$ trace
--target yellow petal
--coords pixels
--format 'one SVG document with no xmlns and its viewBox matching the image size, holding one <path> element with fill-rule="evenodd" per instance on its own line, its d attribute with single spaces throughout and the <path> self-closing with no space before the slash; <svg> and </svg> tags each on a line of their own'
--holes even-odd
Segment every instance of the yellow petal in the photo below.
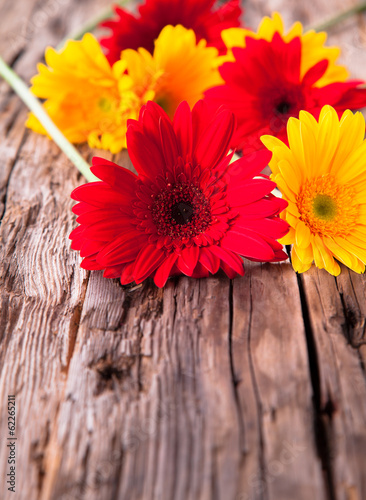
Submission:
<svg viewBox="0 0 366 500">
<path fill-rule="evenodd" d="M 304 153 L 303 144 L 300 131 L 300 122 L 298 119 L 291 117 L 288 121 L 287 126 L 287 130 L 289 145 L 295 160 L 299 168 L 304 172 L 305 166 Z"/>
<path fill-rule="evenodd" d="M 248 33 L 248 30 L 241 28 L 230 28 L 222 31 L 221 34 L 222 39 L 227 48 L 230 49 L 234 47 L 238 47 L 245 48 L 245 38 Z"/>
<path fill-rule="evenodd" d="M 295 203 L 293 203 L 290 201 L 288 201 L 288 206 L 286 209 L 286 211 L 292 215 L 293 217 L 297 219 L 300 218 L 300 214 Z"/>
<path fill-rule="evenodd" d="M 343 239 L 324 237 L 324 242 L 325 244 L 337 259 L 350 268 L 357 266 L 358 260 L 352 252 L 345 248 L 344 243 L 345 240 Z"/>
<path fill-rule="evenodd" d="M 292 193 L 294 193 L 294 197 L 292 201 L 295 201 L 295 196 L 299 191 L 301 186 L 300 182 L 301 178 L 301 171 L 297 168 L 295 163 L 292 164 L 285 160 L 282 160 L 278 163 L 278 167 L 282 175 L 283 179 L 286 179 L 287 186 L 291 189 Z"/>
<path fill-rule="evenodd" d="M 289 245 L 294 243 L 295 241 L 295 232 L 294 228 L 290 227 L 289 230 L 288 234 L 286 235 L 282 238 L 278 240 L 282 245 Z"/>
<path fill-rule="evenodd" d="M 323 269 L 324 267 L 324 262 L 315 240 L 313 240 L 311 244 L 313 253 L 314 261 L 315 265 L 320 269 Z"/>
<path fill-rule="evenodd" d="M 287 183 L 287 180 L 285 181 L 282 175 L 278 175 L 274 177 L 274 181 L 276 182 L 278 188 L 281 192 L 283 198 L 287 200 L 292 201 L 294 204 L 296 201 L 296 196 L 292 190 L 290 188 Z"/>
<path fill-rule="evenodd" d="M 366 168 L 366 140 L 360 146 L 353 150 L 347 158 L 342 165 L 338 165 L 339 168 L 336 174 L 336 178 L 340 183 L 345 184 L 351 181 L 361 173 L 365 172 Z"/>
<path fill-rule="evenodd" d="M 332 275 L 336 276 L 340 274 L 340 269 L 339 265 L 335 262 L 333 257 L 331 253 L 324 244 L 322 238 L 318 235 L 314 235 L 314 244 L 315 244 L 323 262 L 323 267 Z"/>
<path fill-rule="evenodd" d="M 306 271 L 311 267 L 312 261 L 304 263 L 300 260 L 297 254 L 297 250 L 295 244 L 292 248 L 291 255 L 291 262 L 293 267 L 296 272 L 301 273 L 305 272 Z"/>
<path fill-rule="evenodd" d="M 305 264 L 306 264 L 313 261 L 313 254 L 312 245 L 310 244 L 309 243 L 308 247 L 302 248 L 296 245 L 296 252 L 300 261 Z"/>
<path fill-rule="evenodd" d="M 310 245 L 311 238 L 311 234 L 310 230 L 304 222 L 300 221 L 299 221 L 296 227 L 296 243 L 297 247 L 306 248 Z"/>
<path fill-rule="evenodd" d="M 316 163 L 317 175 L 321 176 L 329 171 L 329 167 L 331 163 L 338 146 L 340 131 L 338 116 L 335 110 L 329 106 L 324 106 L 322 109 L 319 120 L 319 127 L 316 153 Z"/>
</svg>

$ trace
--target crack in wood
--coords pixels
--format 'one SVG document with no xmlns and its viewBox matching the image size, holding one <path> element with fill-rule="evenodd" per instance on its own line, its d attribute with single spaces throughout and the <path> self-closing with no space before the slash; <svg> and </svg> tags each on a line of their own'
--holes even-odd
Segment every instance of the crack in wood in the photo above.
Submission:
<svg viewBox="0 0 366 500">
<path fill-rule="evenodd" d="M 345 319 L 343 327 L 344 326 L 345 335 L 350 346 L 357 350 L 366 343 L 365 330 L 366 332 L 366 318 L 362 315 L 360 303 L 359 305 L 357 294 L 352 281 L 351 270 L 346 270 L 348 271 L 350 287 L 351 289 L 352 297 L 346 296 L 336 276 L 334 278 L 337 290 L 339 294 Z M 359 333 L 362 328 L 362 334 Z"/>
<path fill-rule="evenodd" d="M 233 350 L 233 336 L 234 314 L 234 304 L 233 289 L 234 285 L 233 280 L 230 280 L 229 289 L 229 296 L 228 300 L 229 308 L 229 330 L 228 335 L 229 357 L 231 373 L 231 377 L 233 388 L 234 396 L 236 407 L 239 426 L 240 436 L 239 435 L 240 443 L 240 449 L 243 450 L 245 449 L 245 443 L 243 413 L 238 392 L 238 387 L 240 380 L 236 377 Z"/>
<path fill-rule="evenodd" d="M 84 286 L 83 293 L 80 297 L 80 302 L 76 306 L 70 320 L 70 325 L 68 334 L 69 336 L 69 344 L 66 363 L 66 366 L 62 368 L 62 371 L 67 374 L 69 369 L 70 364 L 74 351 L 77 338 L 77 334 L 80 326 L 81 317 L 86 294 L 90 275 L 90 272 L 88 272 L 86 277 Z"/>
<path fill-rule="evenodd" d="M 0 208 L 1 210 L 1 204 L 3 207 L 2 211 L 0 210 L 0 227 L 1 225 L 5 215 L 6 211 L 8 196 L 8 189 L 10 182 L 10 180 L 16 164 L 20 155 L 21 150 L 26 140 L 27 136 L 27 132 L 25 129 L 20 142 L 20 143 L 10 167 L 10 171 L 6 182 L 4 195 L 3 196 L 1 200 L 0 198 Z"/>
<path fill-rule="evenodd" d="M 247 344 L 249 363 L 250 372 L 252 380 L 256 403 L 257 408 L 258 420 L 259 450 L 259 469 L 258 473 L 259 477 L 259 481 L 257 481 L 257 489 L 261 500 L 269 500 L 266 472 L 265 447 L 264 443 L 263 422 L 263 409 L 257 380 L 255 370 L 252 349 L 251 343 L 252 341 L 252 321 L 253 309 L 252 286 L 252 278 L 251 274 L 249 278 L 250 294 L 250 303 L 248 325 L 248 333 Z"/>
<path fill-rule="evenodd" d="M 315 439 L 325 475 L 326 485 L 329 497 L 329 500 L 337 500 L 332 465 L 332 447 L 330 438 L 332 431 L 331 426 L 332 416 L 334 409 L 334 404 L 331 397 L 329 397 L 324 407 L 321 407 L 321 400 L 320 377 L 318 356 L 307 303 L 306 296 L 302 280 L 301 275 L 297 274 L 297 280 L 299 291 L 305 331 L 311 381 L 313 390 L 314 424 Z"/>
</svg>

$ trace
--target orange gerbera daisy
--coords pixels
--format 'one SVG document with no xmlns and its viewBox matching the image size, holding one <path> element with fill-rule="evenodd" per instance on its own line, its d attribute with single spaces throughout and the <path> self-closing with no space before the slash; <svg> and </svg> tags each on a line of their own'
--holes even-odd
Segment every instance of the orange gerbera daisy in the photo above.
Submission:
<svg viewBox="0 0 366 500">
<path fill-rule="evenodd" d="M 111 67 L 108 62 L 97 40 L 90 34 L 86 34 L 81 41 L 69 41 L 60 53 L 51 48 L 47 49 L 45 56 L 46 63 L 38 66 L 39 74 L 32 79 L 32 91 L 38 97 L 46 100 L 45 108 L 56 124 L 70 141 L 74 143 L 88 142 L 91 147 L 106 149 L 116 153 L 126 146 L 127 119 L 137 119 L 141 108 L 149 100 L 157 101 L 172 117 L 180 101 L 186 100 L 191 107 L 203 96 L 203 92 L 212 86 L 220 84 L 222 80 L 217 70 L 218 60 L 218 52 L 216 48 L 206 46 L 206 42 L 202 40 L 197 43 L 195 33 L 180 26 L 165 26 L 155 43 L 155 49 L 152 56 L 146 49 L 141 48 L 137 51 L 129 49 L 122 52 L 121 59 Z M 28 127 L 40 133 L 47 133 L 32 113 L 27 122 Z"/>
</svg>

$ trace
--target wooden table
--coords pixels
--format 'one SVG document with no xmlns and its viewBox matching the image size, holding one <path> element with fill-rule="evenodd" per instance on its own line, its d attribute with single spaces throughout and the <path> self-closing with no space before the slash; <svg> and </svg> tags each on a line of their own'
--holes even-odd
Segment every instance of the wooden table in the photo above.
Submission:
<svg viewBox="0 0 366 500">
<path fill-rule="evenodd" d="M 344 268 L 338 279 L 314 268 L 298 278 L 289 264 L 246 264 L 246 276 L 231 281 L 222 275 L 208 279 L 172 278 L 162 291 L 149 282 L 131 292 L 121 287 L 116 280 L 103 279 L 100 272 L 85 272 L 79 268 L 79 255 L 69 248 L 68 236 L 75 224 L 69 193 L 84 180 L 50 140 L 24 129 L 26 109 L 4 82 L 0 82 L 0 326 L 0 404 L 1 410 L 0 499 L 33 500 L 362 500 L 366 498 L 366 410 L 365 347 L 366 279 Z M 47 45 L 54 45 L 106 5 L 103 0 L 0 0 L 0 53 L 26 81 L 33 75 Z M 246 5 L 246 23 L 256 27 L 261 16 L 278 8 L 288 24 L 298 19 L 309 25 L 356 3 L 351 0 L 320 0 L 298 3 L 282 0 L 254 0 Z M 329 41 L 340 45 L 353 76 L 366 79 L 366 18 L 361 14 L 332 29 Z M 16 395 L 16 494 L 9 492 L 5 483 L 8 466 L 7 395 Z M 80 149 L 88 160 L 94 154 L 85 146 Z M 127 165 L 126 153 L 116 159 Z"/>
</svg>

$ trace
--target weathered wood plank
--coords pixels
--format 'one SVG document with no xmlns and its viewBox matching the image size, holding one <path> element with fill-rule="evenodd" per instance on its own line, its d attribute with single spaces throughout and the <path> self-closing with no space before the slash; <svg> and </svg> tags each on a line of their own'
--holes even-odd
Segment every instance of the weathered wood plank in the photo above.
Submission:
<svg viewBox="0 0 366 500">
<path fill-rule="evenodd" d="M 364 297 L 356 295 L 351 285 L 352 281 L 358 282 L 358 289 L 362 283 L 365 288 L 365 278 L 357 276 L 343 268 L 343 275 L 336 280 L 331 276 L 313 269 L 302 277 L 308 305 L 310 321 L 310 333 L 313 337 L 315 348 L 315 361 L 319 370 L 319 382 L 318 405 L 321 421 L 320 431 L 324 433 L 323 437 L 326 450 L 326 459 L 329 463 L 330 479 L 336 499 L 361 498 L 366 494 L 365 452 L 366 448 L 366 381 L 365 374 L 357 348 L 352 345 L 353 339 L 352 323 L 347 320 L 352 310 L 355 316 L 362 314 L 360 309 L 354 306 L 360 302 L 364 308 Z M 337 287 L 337 281 L 344 284 Z"/>
<path fill-rule="evenodd" d="M 70 190 L 80 182 L 80 176 L 59 151 L 48 139 L 31 134 L 24 129 L 26 113 L 18 98 L 12 95 L 2 81 L 0 96 L 0 148 L 2 160 L 0 168 L 0 287 L 1 346 L 0 357 L 0 409 L 1 448 L 0 455 L 1 498 L 14 498 L 7 489 L 6 480 L 8 450 L 5 443 L 7 433 L 6 394 L 16 394 L 17 422 L 17 499 L 39 498 L 44 471 L 42 459 L 63 392 L 68 366 L 75 341 L 86 284 L 87 274 L 78 267 L 78 257 L 69 252 L 68 234 L 74 225 L 74 218 L 70 212 L 72 203 L 69 197 Z M 27 54 L 28 66 L 22 66 L 22 50 L 31 41 L 22 38 L 18 22 L 27 22 L 30 12 L 39 8 L 39 2 L 6 2 L 1 5 L 2 33 L 1 53 L 10 62 L 19 55 L 16 67 L 27 79 L 34 73 L 37 60 L 47 43 L 55 43 L 58 35 L 47 37 L 40 26 L 33 41 L 38 44 L 38 54 L 30 50 Z M 64 10 L 56 16 L 67 31 L 71 21 L 78 23 L 86 17 L 78 7 L 75 19 Z M 15 51 L 5 34 L 18 34 L 24 47 Z M 90 2 L 91 8 L 100 8 L 102 2 Z M 49 32 L 50 25 L 44 27 Z M 19 16 L 20 11 L 25 17 Z"/>
<path fill-rule="evenodd" d="M 36 498 L 43 472 L 39 465 L 52 420 L 57 412 L 58 400 L 61 396 L 70 357 L 73 349 L 82 299 L 85 292 L 87 274 L 77 268 L 78 258 L 69 253 L 68 234 L 73 226 L 73 218 L 70 214 L 71 203 L 65 195 L 65 189 L 69 190 L 78 178 L 72 166 L 66 164 L 55 146 L 42 137 L 26 141 L 18 155 L 7 192 L 6 210 L 0 229 L 0 241 L 1 311 L 2 323 L 0 395 L 1 407 L 5 409 L 7 394 L 17 394 L 17 455 L 19 459 L 17 463 L 18 485 L 24 485 L 23 494 L 19 493 L 19 498 Z M 1 477 L 5 477 L 7 464 L 3 447 L 0 462 Z M 6 435 L 7 415 L 2 411 L 1 426 L 2 436 Z"/>
<path fill-rule="evenodd" d="M 296 492 L 296 499 L 326 498 L 326 488 L 323 481 L 313 425 L 315 416 L 312 401 L 312 393 L 302 312 L 296 277 L 289 264 L 268 265 L 251 265 L 247 280 L 233 280 L 234 299 L 232 347 L 235 378 L 238 384 L 237 389 L 245 427 L 243 452 L 245 460 L 241 475 L 242 483 L 242 499 L 266 498 L 270 499 L 289 498 Z M 253 467 L 247 467 L 252 456 Z"/>
<path fill-rule="evenodd" d="M 57 449 L 61 455 L 60 468 L 54 483 L 45 497 L 58 497 L 66 493 L 77 498 L 85 488 L 88 498 L 112 498 L 116 486 L 121 498 L 222 498 L 227 494 L 230 498 L 235 496 L 238 473 L 239 450 L 237 446 L 239 436 L 237 411 L 232 383 L 229 350 L 229 311 L 222 299 L 224 293 L 229 296 L 229 281 L 223 278 L 195 282 L 189 279 L 171 280 L 163 292 L 149 283 L 134 292 L 125 292 L 116 284 L 110 282 L 107 297 L 103 291 L 106 287 L 99 275 L 91 278 L 84 306 L 78 338 L 70 368 L 65 400 L 61 405 L 59 416 L 59 433 L 49 447 L 51 455 Z M 76 441 L 79 465 L 88 455 L 88 476 L 82 484 L 78 484 L 82 475 L 75 467 L 75 445 Z M 99 463 L 109 463 L 109 473 L 102 484 L 98 483 Z M 111 450 L 119 449 L 118 459 L 111 462 Z M 104 314 L 99 314 L 101 295 L 104 300 Z M 93 404 L 85 426 L 85 410 Z M 105 438 L 95 440 L 96 434 Z M 202 299 L 206 307 L 202 311 Z"/>
</svg>

